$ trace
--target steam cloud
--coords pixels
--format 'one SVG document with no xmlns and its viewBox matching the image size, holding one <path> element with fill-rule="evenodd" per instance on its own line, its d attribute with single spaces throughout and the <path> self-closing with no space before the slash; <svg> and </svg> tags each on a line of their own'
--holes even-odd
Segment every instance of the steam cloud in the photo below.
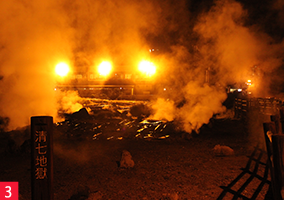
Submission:
<svg viewBox="0 0 284 200">
<path fill-rule="evenodd" d="M 240 81 L 249 74 L 252 66 L 259 65 L 264 72 L 270 72 L 281 64 L 282 44 L 274 42 L 272 38 L 254 26 L 245 25 L 245 20 L 248 16 L 240 3 L 229 0 L 218 0 L 208 11 L 200 9 L 202 12 L 196 14 L 189 12 L 190 1 L 170 1 L 124 0 L 119 2 L 90 0 L 70 1 L 63 0 L 57 1 L 45 1 L 12 0 L 0 2 L 1 20 L 0 35 L 0 115 L 10 118 L 9 129 L 29 124 L 30 117 L 34 115 L 50 115 L 56 118 L 58 106 L 57 101 L 58 96 L 54 90 L 57 80 L 54 74 L 54 65 L 61 61 L 66 61 L 79 70 L 93 70 L 95 66 L 103 60 L 111 60 L 122 70 L 130 70 L 142 59 L 148 56 L 147 50 L 151 47 L 156 45 L 161 49 L 166 49 L 165 53 L 156 57 L 156 62 L 159 67 L 159 74 L 162 80 L 156 83 L 166 88 L 171 93 L 171 97 L 168 101 L 162 98 L 155 102 L 156 116 L 161 115 L 169 119 L 179 118 L 183 123 L 183 128 L 188 131 L 199 128 L 203 123 L 207 123 L 213 114 L 224 111 L 222 104 L 226 97 L 224 88 L 226 84 Z M 215 74 L 210 80 L 210 84 L 204 84 L 206 69 Z M 282 5 L 280 1 L 273 6 Z"/>
<path fill-rule="evenodd" d="M 0 74 L 2 78 L 0 82 L 0 112 L 2 116 L 10 118 L 9 128 L 12 129 L 29 124 L 30 117 L 34 115 L 51 115 L 56 117 L 56 105 L 54 89 L 55 83 L 53 71 L 53 64 L 61 58 L 66 58 L 66 52 L 63 52 L 68 49 L 68 44 L 64 36 L 64 20 L 57 17 L 57 12 L 50 12 L 53 6 L 42 2 L 16 1 L 1 1 L 0 6 L 1 14 L 0 19 L 1 23 L 0 32 Z"/>
<path fill-rule="evenodd" d="M 247 12 L 239 2 L 228 0 L 217 0 L 210 10 L 198 16 L 197 21 L 193 27 L 193 34 L 197 34 L 195 40 L 191 40 L 193 48 L 191 49 L 193 53 L 190 53 L 190 48 L 186 47 L 181 43 L 172 47 L 171 54 L 162 57 L 163 66 L 167 66 L 167 73 L 164 78 L 166 81 L 162 83 L 166 87 L 170 88 L 170 98 L 172 102 L 162 103 L 160 98 L 154 105 L 154 108 L 161 117 L 168 119 L 180 119 L 183 129 L 189 132 L 193 130 L 197 130 L 204 124 L 208 123 L 213 114 L 224 112 L 225 110 L 222 104 L 226 98 L 225 88 L 228 84 L 245 83 L 246 80 L 253 78 L 254 82 L 253 94 L 258 97 L 265 97 L 271 94 L 268 87 L 275 77 L 263 77 L 282 65 L 283 51 L 283 43 L 278 43 L 256 25 L 249 26 L 245 24 L 248 17 Z M 205 71 L 214 75 L 207 80 L 209 84 L 205 83 Z M 166 105 L 168 109 L 163 109 L 163 115 L 160 115 L 162 105 Z M 253 71 L 254 66 L 258 66 L 260 71 Z M 177 106 L 174 102 L 182 102 L 182 106 Z M 157 118 L 157 115 L 152 116 Z"/>
<path fill-rule="evenodd" d="M 0 33 L 0 110 L 1 116 L 10 118 L 9 129 L 13 129 L 19 127 L 29 124 L 30 117 L 34 115 L 50 115 L 56 118 L 58 106 L 57 103 L 57 95 L 54 90 L 57 81 L 54 72 L 54 66 L 61 61 L 65 61 L 78 68 L 86 68 L 82 70 L 92 70 L 92 67 L 103 59 L 109 59 L 115 62 L 129 60 L 130 64 L 137 59 L 137 55 L 141 56 L 142 48 L 147 45 L 140 34 L 143 30 L 148 33 L 153 31 L 150 27 L 155 27 L 155 17 L 151 14 L 154 8 L 148 2 L 138 1 L 129 1 L 119 2 L 87 0 L 81 1 L 48 1 L 44 2 L 21 0 L 14 0 L 10 1 L 0 1 L 0 7 L 1 13 L 0 20 L 1 22 Z"/>
</svg>

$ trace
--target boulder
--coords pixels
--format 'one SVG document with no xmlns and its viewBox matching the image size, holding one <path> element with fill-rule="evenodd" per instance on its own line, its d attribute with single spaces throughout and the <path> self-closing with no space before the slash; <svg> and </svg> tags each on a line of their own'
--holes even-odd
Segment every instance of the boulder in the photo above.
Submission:
<svg viewBox="0 0 284 200">
<path fill-rule="evenodd" d="M 129 151 L 125 150 L 123 150 L 120 162 L 120 167 L 123 168 L 133 168 L 134 166 L 134 160 L 133 162 L 132 157 Z"/>
<path fill-rule="evenodd" d="M 139 118 L 143 117 L 141 118 L 149 117 L 151 113 L 151 109 L 147 106 L 143 104 L 139 104 L 132 106 L 130 109 L 130 114 L 134 117 L 139 117 L 137 118 L 141 117 Z"/>
<path fill-rule="evenodd" d="M 77 189 L 77 193 L 72 195 L 68 200 L 84 200 L 88 199 L 90 192 L 90 188 L 87 186 L 83 185 L 79 185 Z"/>
<path fill-rule="evenodd" d="M 88 199 L 86 200 L 102 200 L 103 196 L 103 195 L 100 191 L 96 191 L 98 192 L 90 193 Z"/>
<path fill-rule="evenodd" d="M 215 145 L 214 149 L 213 147 L 213 153 L 214 151 L 215 156 L 233 156 L 234 154 L 234 150 L 227 146 L 223 146 L 218 144 L 219 145 Z"/>
<path fill-rule="evenodd" d="M 79 110 L 80 111 L 74 112 L 71 116 L 72 118 L 81 119 L 86 119 L 90 118 L 90 116 L 86 108 L 83 108 Z"/>
</svg>

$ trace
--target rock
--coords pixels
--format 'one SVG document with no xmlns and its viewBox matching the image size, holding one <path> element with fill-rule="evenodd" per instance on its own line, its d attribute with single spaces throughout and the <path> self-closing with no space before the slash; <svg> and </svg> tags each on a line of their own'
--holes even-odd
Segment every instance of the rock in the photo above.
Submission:
<svg viewBox="0 0 284 200">
<path fill-rule="evenodd" d="M 133 168 L 134 166 L 134 160 L 133 162 L 132 157 L 129 151 L 125 150 L 123 150 L 120 162 L 120 167 L 123 168 Z"/>
<path fill-rule="evenodd" d="M 175 193 L 167 193 L 162 195 L 164 196 L 166 200 L 178 200 L 179 198 L 178 194 L 174 192 Z"/>
<path fill-rule="evenodd" d="M 101 200 L 103 196 L 101 192 L 99 190 L 98 192 L 90 193 L 88 199 L 86 200 Z"/>
<path fill-rule="evenodd" d="M 81 119 L 86 119 L 90 118 L 90 116 L 86 108 L 83 108 L 79 110 L 80 111 L 74 112 L 71 116 L 72 118 Z"/>
<path fill-rule="evenodd" d="M 69 200 L 85 200 L 89 197 L 90 191 L 90 190 L 88 186 L 80 185 L 79 185 L 77 189 L 77 193 L 72 195 Z"/>
<path fill-rule="evenodd" d="M 219 145 L 215 145 L 215 147 L 213 149 L 214 154 L 217 156 L 233 156 L 234 154 L 234 150 L 227 146 L 223 146 L 218 144 Z"/>
<path fill-rule="evenodd" d="M 130 114 L 134 117 L 140 117 L 144 118 L 145 117 L 149 117 L 151 113 L 151 109 L 147 106 L 143 104 L 139 104 L 132 106 L 130 109 Z"/>
</svg>

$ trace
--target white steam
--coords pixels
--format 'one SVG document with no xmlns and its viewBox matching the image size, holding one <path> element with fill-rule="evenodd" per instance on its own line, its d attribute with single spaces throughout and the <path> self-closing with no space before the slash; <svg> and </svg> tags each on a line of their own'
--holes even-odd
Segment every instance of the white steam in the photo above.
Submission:
<svg viewBox="0 0 284 200">
<path fill-rule="evenodd" d="M 190 132 L 193 130 L 197 130 L 204 124 L 208 123 L 211 117 L 215 114 L 224 112 L 225 108 L 222 104 L 226 98 L 226 93 L 225 88 L 228 84 L 245 83 L 246 80 L 254 78 L 255 87 L 253 92 L 253 96 L 264 97 L 269 94 L 269 90 L 270 80 L 266 78 L 266 82 L 262 78 L 262 74 L 268 74 L 281 65 L 283 56 L 282 44 L 277 43 L 267 34 L 259 30 L 257 25 L 249 26 L 244 25 L 247 18 L 247 12 L 243 8 L 241 4 L 232 0 L 217 0 L 214 5 L 210 10 L 199 15 L 197 23 L 194 26 L 193 33 L 198 34 L 192 44 L 194 46 L 193 51 L 189 52 L 187 48 L 181 43 L 172 47 L 172 51 L 167 55 L 162 56 L 160 60 L 166 72 L 162 72 L 164 79 L 161 84 L 171 89 L 167 97 L 173 103 L 162 103 L 160 99 L 154 104 L 154 108 L 159 116 L 169 119 L 177 119 L 182 122 L 183 130 Z M 260 69 L 261 75 L 256 74 L 252 69 L 257 65 Z M 211 74 L 206 84 L 205 82 L 205 75 L 206 71 Z M 176 104 L 182 102 L 181 106 Z"/>
<path fill-rule="evenodd" d="M 268 73 L 282 64 L 283 51 L 282 44 L 278 44 L 268 35 L 260 32 L 257 25 L 245 26 L 245 20 L 248 16 L 240 3 L 232 0 L 217 0 L 214 5 L 209 11 L 193 15 L 188 11 L 189 1 L 133 0 L 114 1 L 92 0 L 81 0 L 69 1 L 65 0 L 53 1 L 8 0 L 10 1 L 0 1 L 0 111 L 0 116 L 10 118 L 9 129 L 29 125 L 30 117 L 36 115 L 50 115 L 56 118 L 58 109 L 57 96 L 54 90 L 57 81 L 54 72 L 55 65 L 59 62 L 66 61 L 72 66 L 74 72 L 93 70 L 97 64 L 104 60 L 111 60 L 121 70 L 132 70 L 141 59 L 147 59 L 149 48 L 156 44 L 168 51 L 152 60 L 158 65 L 157 73 L 160 80 L 156 80 L 158 85 L 167 88 L 169 101 L 160 99 L 155 103 L 156 116 L 172 119 L 178 119 L 184 123 L 183 128 L 188 131 L 193 129 L 198 130 L 203 123 L 207 123 L 213 114 L 224 111 L 222 104 L 226 97 L 225 88 L 226 84 L 244 81 L 251 73 L 251 67 L 258 65 L 264 73 Z M 77 96 L 71 96 L 72 101 L 66 100 L 63 104 L 73 111 L 79 108 Z M 213 74 L 208 84 L 204 83 L 206 70 Z M 257 94 L 264 96 L 269 92 L 265 90 L 257 90 Z M 274 6 L 274 10 L 279 4 L 283 8 L 281 1 L 277 1 Z M 279 17 L 283 18 L 280 11 Z"/>
</svg>

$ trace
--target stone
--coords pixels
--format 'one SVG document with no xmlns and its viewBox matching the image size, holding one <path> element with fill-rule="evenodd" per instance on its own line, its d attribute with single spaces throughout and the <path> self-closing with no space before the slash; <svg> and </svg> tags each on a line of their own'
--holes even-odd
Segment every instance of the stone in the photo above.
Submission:
<svg viewBox="0 0 284 200">
<path fill-rule="evenodd" d="M 132 157 L 129 151 L 125 150 L 123 150 L 121 157 L 120 163 L 120 167 L 123 168 L 133 168 L 134 166 L 134 160 L 133 162 Z"/>
<path fill-rule="evenodd" d="M 219 145 L 215 145 L 215 147 L 213 149 L 214 154 L 217 156 L 233 156 L 234 154 L 234 150 L 227 146 L 223 146 L 218 144 Z"/>
<path fill-rule="evenodd" d="M 103 198 L 103 194 L 99 191 L 92 193 L 90 193 L 88 199 L 86 200 L 101 200 Z"/>
<path fill-rule="evenodd" d="M 89 119 L 90 117 L 90 116 L 86 108 L 83 108 L 79 110 L 80 111 L 74 112 L 71 116 L 72 118 L 81 119 Z"/>
</svg>

